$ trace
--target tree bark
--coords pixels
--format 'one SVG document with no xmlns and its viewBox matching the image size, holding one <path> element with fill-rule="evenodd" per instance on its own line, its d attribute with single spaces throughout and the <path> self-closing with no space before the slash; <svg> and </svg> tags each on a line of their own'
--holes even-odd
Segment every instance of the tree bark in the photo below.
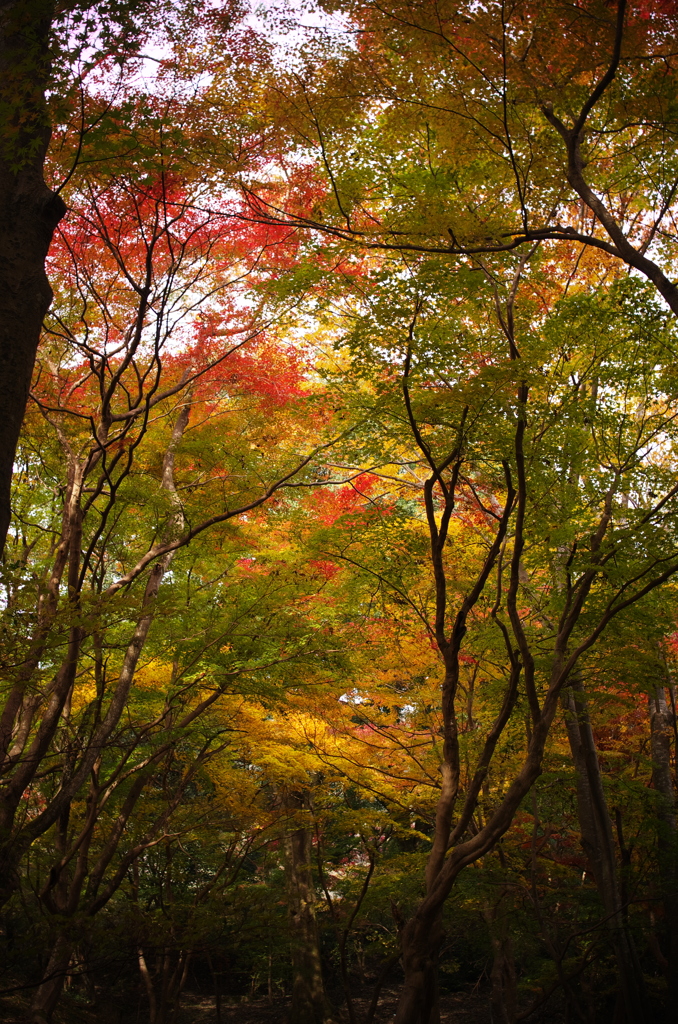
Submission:
<svg viewBox="0 0 678 1024">
<path fill-rule="evenodd" d="M 659 866 L 669 947 L 665 972 L 668 985 L 668 1007 L 678 1006 L 678 841 L 674 786 L 671 765 L 671 742 L 673 735 L 673 711 L 667 706 L 665 685 L 660 685 L 649 700 L 652 760 L 653 764 L 652 775 L 654 788 L 657 794 L 657 822 Z"/>
<path fill-rule="evenodd" d="M 51 135 L 45 100 L 45 90 L 50 69 L 50 31 L 55 5 L 49 0 L 0 0 L 0 409 L 0 550 L 4 545 L 10 520 L 10 491 L 15 452 L 25 410 L 43 319 L 53 298 L 44 265 L 55 228 L 67 209 L 62 199 L 46 186 L 43 175 L 44 160 Z"/>
<path fill-rule="evenodd" d="M 286 878 L 291 936 L 291 954 L 293 974 L 292 1004 L 287 1024 L 325 1024 L 331 1017 L 329 1004 L 325 993 L 315 911 L 315 895 L 311 867 L 312 845 L 312 828 L 300 819 L 309 813 L 307 794 L 289 791 L 284 798 L 285 807 L 298 818 L 284 834 L 285 873 Z"/>
<path fill-rule="evenodd" d="M 493 956 L 493 960 L 490 977 L 491 985 L 491 1014 L 492 1024 L 514 1024 L 516 1011 L 517 995 L 517 988 L 515 964 L 511 939 L 508 926 L 508 913 L 506 907 L 501 905 L 506 901 L 508 893 L 504 888 L 496 902 L 485 905 L 484 914 L 489 932 Z"/>
<path fill-rule="evenodd" d="M 60 998 L 73 949 L 72 942 L 64 935 L 60 933 L 53 946 L 48 963 L 43 975 L 43 980 L 36 991 L 32 1001 L 30 1017 L 31 1024 L 50 1024 L 52 1016 Z"/>
<path fill-rule="evenodd" d="M 149 1006 L 149 1018 L 150 1024 L 155 1024 L 157 1013 L 157 1007 L 155 991 L 144 953 L 141 947 L 138 950 L 138 961 L 141 978 L 148 998 Z"/>
<path fill-rule="evenodd" d="M 643 1024 L 647 1020 L 644 982 L 634 943 L 626 923 L 620 890 L 611 818 L 602 783 L 602 777 L 593 734 L 580 680 L 575 679 L 566 694 L 566 726 L 577 777 L 577 798 L 582 846 L 589 859 L 607 920 L 607 926 L 617 963 L 619 1000 L 622 1006 L 627 1024 Z"/>
</svg>

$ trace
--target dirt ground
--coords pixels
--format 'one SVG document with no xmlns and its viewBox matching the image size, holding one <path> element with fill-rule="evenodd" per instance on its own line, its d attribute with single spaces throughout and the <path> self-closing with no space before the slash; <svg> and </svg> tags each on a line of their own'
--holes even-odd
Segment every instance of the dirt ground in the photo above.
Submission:
<svg viewBox="0 0 678 1024">
<path fill-rule="evenodd" d="M 289 1006 L 288 1000 L 280 998 L 272 1001 L 266 998 L 237 1003 L 222 1003 L 219 1020 L 213 999 L 189 992 L 184 995 L 176 1024 L 285 1024 Z M 66 997 L 55 1014 L 54 1024 L 148 1024 L 148 1011 L 145 1001 L 141 1000 L 133 1006 L 123 1006 L 108 1002 L 93 1009 L 71 1003 Z M 441 1024 L 491 1024 L 488 992 L 481 991 L 446 994 L 441 1001 Z M 23 998 L 0 999 L 0 1024 L 24 1024 L 29 1004 Z M 391 1024 L 397 1004 L 398 988 L 383 989 L 374 1024 Z M 565 1020 L 555 998 L 551 1004 L 530 1015 L 527 1024 L 562 1024 Z M 370 991 L 354 998 L 357 1021 L 365 1020 L 371 996 Z M 336 1019 L 337 1024 L 347 1024 L 348 1019 L 345 1008 L 339 1008 Z"/>
<path fill-rule="evenodd" d="M 441 1024 L 491 1024 L 488 993 L 482 991 L 474 993 L 460 993 L 444 995 L 441 1002 Z M 288 1007 L 287 1000 L 275 1000 L 262 999 L 235 1005 L 222 1005 L 221 1010 L 221 1024 L 285 1024 Z M 194 1000 L 188 997 L 180 1015 L 179 1024 L 218 1024 L 213 1001 Z M 375 1017 L 375 1024 L 388 1024 L 392 1021 L 397 1004 L 398 990 L 394 988 L 383 990 L 378 1011 Z M 529 1016 L 529 1024 L 563 1024 L 564 1017 L 556 1003 L 551 1007 L 547 1007 Z M 369 1003 L 369 997 L 354 999 L 357 1019 L 361 1021 L 365 1019 Z M 345 1024 L 347 1017 L 345 1009 L 338 1014 L 337 1024 Z"/>
</svg>

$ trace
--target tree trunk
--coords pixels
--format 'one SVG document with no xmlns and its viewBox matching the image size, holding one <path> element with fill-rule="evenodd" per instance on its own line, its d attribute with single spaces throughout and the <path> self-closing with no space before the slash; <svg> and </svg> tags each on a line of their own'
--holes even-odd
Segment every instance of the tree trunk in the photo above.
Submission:
<svg viewBox="0 0 678 1024">
<path fill-rule="evenodd" d="M 444 937 L 441 906 L 431 917 L 420 918 L 414 915 L 403 927 L 400 939 L 402 956 L 401 963 L 405 977 L 394 1024 L 440 1024 L 439 997 L 439 953 Z"/>
<path fill-rule="evenodd" d="M 506 902 L 507 890 L 503 889 L 497 902 L 485 905 L 484 914 L 490 936 L 493 956 L 493 960 L 490 978 L 491 982 L 491 1016 L 492 1024 L 514 1024 L 517 998 L 516 973 L 511 940 L 508 925 L 508 911 L 506 906 L 501 906 Z"/>
<path fill-rule="evenodd" d="M 526 757 L 521 769 L 481 830 L 462 842 L 450 842 L 450 850 L 436 878 L 431 883 L 426 895 L 411 918 L 402 927 L 400 938 L 402 954 L 401 964 L 405 975 L 404 985 L 393 1024 L 435 1024 L 439 1021 L 437 973 L 438 957 L 443 937 L 442 915 L 445 902 L 462 870 L 489 852 L 507 831 L 520 804 L 527 795 L 540 772 L 545 743 L 557 705 L 556 692 L 553 688 L 551 700 L 545 703 L 543 712 L 532 732 Z M 453 834 L 455 840 L 466 826 L 463 815 Z"/>
<path fill-rule="evenodd" d="M 0 409 L 0 551 L 4 545 L 10 519 L 10 491 L 15 451 L 24 414 L 43 320 L 53 297 L 44 266 L 54 230 L 66 210 L 64 202 L 46 186 L 43 176 L 43 164 L 50 137 L 50 131 L 44 94 L 50 67 L 50 33 L 54 4 L 48 0 L 0 0 Z"/>
<path fill-rule="evenodd" d="M 192 955 L 192 951 L 180 951 L 176 963 L 172 969 L 172 951 L 168 949 L 165 953 L 161 981 L 161 988 L 159 1004 L 154 1024 L 175 1024 L 177 1017 L 182 993 L 188 978 L 188 972 Z"/>
<path fill-rule="evenodd" d="M 140 974 L 147 996 L 149 1005 L 149 1018 L 150 1024 L 156 1024 L 157 1010 L 157 1004 L 154 986 L 143 950 L 140 946 L 138 950 L 138 962 Z"/>
<path fill-rule="evenodd" d="M 43 980 L 36 991 L 32 1001 L 30 1018 L 31 1024 L 50 1024 L 53 1014 L 61 995 L 73 948 L 71 941 L 63 935 L 59 935 L 55 942 L 46 968 L 43 974 Z"/>
<path fill-rule="evenodd" d="M 652 774 L 653 784 L 658 797 L 657 810 L 658 851 L 665 917 L 667 924 L 669 948 L 665 973 L 668 984 L 668 1007 L 678 1007 L 678 837 L 676 825 L 675 793 L 671 768 L 671 743 L 673 735 L 673 713 L 667 705 L 665 688 L 662 684 L 650 698 L 651 747 L 653 766 Z"/>
<path fill-rule="evenodd" d="M 309 811 L 307 794 L 292 792 L 285 795 L 285 806 L 291 812 L 296 814 L 297 820 L 292 828 L 286 831 L 284 838 L 285 867 L 291 936 L 291 954 L 293 973 L 292 1004 L 287 1024 L 322 1024 L 330 1020 L 331 1014 L 324 986 L 315 912 L 315 895 L 311 867 L 312 843 L 312 828 L 298 818 Z"/>
<path fill-rule="evenodd" d="M 620 891 L 611 819 L 602 783 L 602 777 L 593 734 L 585 703 L 581 682 L 576 679 L 566 693 L 566 726 L 577 777 L 577 797 L 582 846 L 589 859 L 607 920 L 607 927 L 617 964 L 619 1001 L 623 1009 L 626 1024 L 643 1024 L 646 1020 L 646 1000 L 643 977 L 633 941 L 626 923 Z"/>
<path fill-rule="evenodd" d="M 13 836 L 12 826 L 25 789 L 29 786 L 55 734 L 77 669 L 81 634 L 79 625 L 72 626 L 68 653 L 55 677 L 49 704 L 30 747 L 14 775 L 0 793 L 0 907 L 10 898 L 20 883 L 18 867 L 33 841 L 49 829 L 64 811 L 87 778 L 102 750 L 122 715 L 142 652 L 155 615 L 154 605 L 163 579 L 177 552 L 170 549 L 153 564 L 148 576 L 139 617 L 122 662 L 117 682 L 109 700 L 108 707 L 82 754 L 80 762 L 41 813 L 30 819 Z M 162 486 L 169 494 L 174 511 L 166 527 L 165 538 L 169 541 L 179 529 L 183 520 L 180 503 L 174 482 L 174 453 L 188 423 L 191 405 L 187 402 L 180 411 L 163 462 Z M 77 583 L 80 560 L 81 517 L 77 514 L 77 526 L 68 545 L 74 549 L 74 558 L 69 566 L 69 585 L 72 592 Z M 76 475 L 82 485 L 83 470 L 81 465 Z M 82 492 L 78 490 L 76 504 Z"/>
</svg>

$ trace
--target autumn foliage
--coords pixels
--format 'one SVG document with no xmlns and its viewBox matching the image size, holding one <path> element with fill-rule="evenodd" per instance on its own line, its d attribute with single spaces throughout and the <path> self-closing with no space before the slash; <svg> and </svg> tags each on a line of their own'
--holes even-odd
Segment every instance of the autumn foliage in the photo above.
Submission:
<svg viewBox="0 0 678 1024">
<path fill-rule="evenodd" d="M 59 9 L 54 33 L 48 178 L 67 204 L 45 263 L 52 288 L 14 464 L 11 523 L 1 571 L 0 866 L 3 1019 L 41 1023 L 127 1019 L 132 1005 L 149 1024 L 179 1024 L 203 1010 L 220 1024 L 240 1001 L 294 1024 L 441 1024 L 453 1005 L 494 1021 L 669 1022 L 678 992 L 678 834 L 676 830 L 678 483 L 675 101 L 677 5 L 667 2 L 358 3 L 324 0 L 307 16 L 292 4 L 256 12 L 239 5 L 172 7 L 160 18 L 120 4 Z"/>
</svg>

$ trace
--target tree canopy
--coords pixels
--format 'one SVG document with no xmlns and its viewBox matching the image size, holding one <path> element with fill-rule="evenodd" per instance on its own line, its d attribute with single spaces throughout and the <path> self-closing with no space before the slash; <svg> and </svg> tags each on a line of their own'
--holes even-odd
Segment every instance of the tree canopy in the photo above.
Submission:
<svg viewBox="0 0 678 1024">
<path fill-rule="evenodd" d="M 678 994 L 677 668 L 678 430 L 676 6 L 672 1 L 319 2 L 313 5 L 65 3 L 8 0 L 0 5 L 0 387 L 5 415 L 0 437 L 1 592 L 0 867 L 3 1019 L 41 1024 L 148 1019 L 149 1024 L 274 1020 L 291 1024 L 441 1024 L 456 1010 L 491 1021 L 671 1022 Z"/>
</svg>

